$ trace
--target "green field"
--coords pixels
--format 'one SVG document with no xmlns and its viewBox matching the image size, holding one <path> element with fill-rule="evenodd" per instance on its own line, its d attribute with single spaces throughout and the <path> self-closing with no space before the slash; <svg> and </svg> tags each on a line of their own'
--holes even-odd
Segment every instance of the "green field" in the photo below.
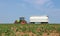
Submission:
<svg viewBox="0 0 60 36">
<path fill-rule="evenodd" d="M 50 35 L 50 33 L 59 33 L 60 35 L 60 24 L 23 24 L 25 25 L 19 24 L 0 24 L 0 36 L 38 36 L 42 36 L 43 33 L 47 33 L 47 35 Z M 30 35 L 29 34 L 30 32 Z M 32 34 L 33 35 L 31 35 L 31 34 Z"/>
</svg>

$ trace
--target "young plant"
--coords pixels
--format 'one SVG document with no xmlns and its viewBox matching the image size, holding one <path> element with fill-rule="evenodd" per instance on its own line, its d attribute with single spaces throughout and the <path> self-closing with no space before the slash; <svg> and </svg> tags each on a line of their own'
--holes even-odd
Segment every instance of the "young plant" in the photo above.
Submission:
<svg viewBox="0 0 60 36">
<path fill-rule="evenodd" d="M 29 36 L 29 34 L 24 34 L 24 36 Z"/>
</svg>

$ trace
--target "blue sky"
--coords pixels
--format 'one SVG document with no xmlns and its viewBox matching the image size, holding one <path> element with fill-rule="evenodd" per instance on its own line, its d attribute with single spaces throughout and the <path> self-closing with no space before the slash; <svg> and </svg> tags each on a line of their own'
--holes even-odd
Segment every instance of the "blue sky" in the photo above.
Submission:
<svg viewBox="0 0 60 36">
<path fill-rule="evenodd" d="M 0 0 L 0 23 L 13 23 L 17 18 L 18 20 L 20 16 L 25 16 L 27 21 L 29 21 L 29 17 L 32 16 L 36 15 L 39 16 L 44 15 L 48 15 L 49 17 L 49 23 L 60 23 L 60 0 Z"/>
</svg>

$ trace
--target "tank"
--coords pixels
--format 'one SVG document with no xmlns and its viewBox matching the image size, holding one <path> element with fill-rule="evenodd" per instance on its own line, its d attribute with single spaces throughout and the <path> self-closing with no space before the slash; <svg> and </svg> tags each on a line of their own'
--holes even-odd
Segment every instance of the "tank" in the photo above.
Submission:
<svg viewBox="0 0 60 36">
<path fill-rule="evenodd" d="M 31 23 L 38 22 L 44 23 L 48 23 L 48 16 L 32 16 L 31 15 L 30 20 Z"/>
</svg>

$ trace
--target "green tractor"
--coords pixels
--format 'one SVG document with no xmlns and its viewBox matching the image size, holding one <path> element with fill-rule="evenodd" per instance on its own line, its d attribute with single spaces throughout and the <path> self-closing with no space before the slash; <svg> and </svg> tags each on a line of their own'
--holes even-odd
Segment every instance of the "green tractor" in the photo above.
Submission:
<svg viewBox="0 0 60 36">
<path fill-rule="evenodd" d="M 20 20 L 15 20 L 15 22 L 13 23 L 18 24 L 26 24 L 27 22 L 24 17 L 20 17 Z"/>
</svg>

